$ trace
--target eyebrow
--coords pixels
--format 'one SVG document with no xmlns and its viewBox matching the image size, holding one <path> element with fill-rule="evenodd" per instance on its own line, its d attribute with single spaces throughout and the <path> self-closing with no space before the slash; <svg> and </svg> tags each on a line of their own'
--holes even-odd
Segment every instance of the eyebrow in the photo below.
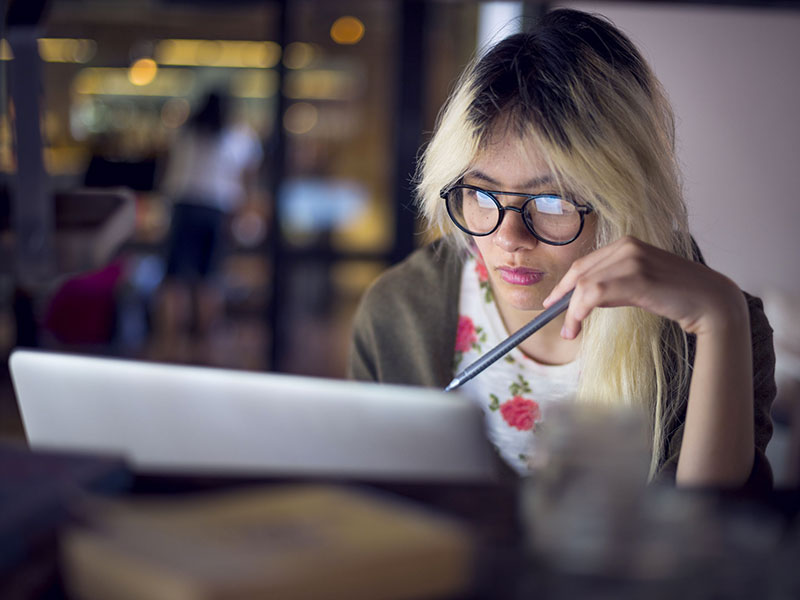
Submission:
<svg viewBox="0 0 800 600">
<path fill-rule="evenodd" d="M 553 182 L 553 177 L 550 175 L 543 175 L 545 176 L 536 177 L 522 184 L 522 188 L 535 188 Z M 500 186 L 500 182 L 489 176 L 477 170 L 472 170 L 465 173 L 464 177 L 472 177 L 480 179 L 496 187 Z"/>
</svg>

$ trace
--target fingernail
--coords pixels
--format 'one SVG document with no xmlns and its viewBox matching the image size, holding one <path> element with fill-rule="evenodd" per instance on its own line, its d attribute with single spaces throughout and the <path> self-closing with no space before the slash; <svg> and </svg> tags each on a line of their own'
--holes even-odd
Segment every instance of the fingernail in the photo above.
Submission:
<svg viewBox="0 0 800 600">
<path fill-rule="evenodd" d="M 567 339 L 570 337 L 570 332 L 567 326 L 563 325 L 561 331 L 561 337 Z"/>
<path fill-rule="evenodd" d="M 543 301 L 543 306 L 547 307 L 550 301 L 550 295 L 548 295 Z"/>
</svg>

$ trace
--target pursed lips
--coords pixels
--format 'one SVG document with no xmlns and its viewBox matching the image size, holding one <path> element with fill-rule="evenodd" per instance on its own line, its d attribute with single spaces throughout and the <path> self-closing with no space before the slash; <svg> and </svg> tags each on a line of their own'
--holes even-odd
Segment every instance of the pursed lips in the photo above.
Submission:
<svg viewBox="0 0 800 600">
<path fill-rule="evenodd" d="M 496 268 L 502 278 L 507 283 L 515 285 L 532 285 L 539 282 L 544 277 L 544 273 L 535 269 L 520 267 L 511 267 L 504 266 Z"/>
</svg>

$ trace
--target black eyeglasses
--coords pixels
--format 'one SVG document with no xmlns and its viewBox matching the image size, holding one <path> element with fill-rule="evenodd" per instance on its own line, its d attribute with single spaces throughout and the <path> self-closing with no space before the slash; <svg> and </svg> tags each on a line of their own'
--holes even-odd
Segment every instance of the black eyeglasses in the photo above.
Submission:
<svg viewBox="0 0 800 600">
<path fill-rule="evenodd" d="M 492 191 L 465 184 L 458 184 L 444 188 L 439 194 L 446 202 L 446 206 L 449 216 L 459 229 L 473 236 L 487 236 L 497 230 L 501 224 L 506 211 L 511 211 L 519 213 L 528 230 L 535 238 L 544 243 L 557 246 L 569 244 L 579 236 L 583 229 L 585 216 L 593 211 L 592 206 L 579 204 L 570 198 L 552 194 L 527 194 L 514 192 Z M 520 207 L 502 205 L 496 196 L 514 196 L 526 199 Z"/>
</svg>

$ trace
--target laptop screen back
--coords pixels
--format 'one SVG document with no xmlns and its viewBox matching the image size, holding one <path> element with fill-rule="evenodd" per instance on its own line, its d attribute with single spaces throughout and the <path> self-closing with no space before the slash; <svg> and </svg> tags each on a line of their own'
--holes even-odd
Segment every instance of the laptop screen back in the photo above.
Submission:
<svg viewBox="0 0 800 600">
<path fill-rule="evenodd" d="M 495 478 L 497 459 L 485 436 L 482 410 L 465 397 L 432 389 L 111 359 L 17 349 L 10 358 L 11 373 L 28 441 L 32 448 L 73 450 L 124 455 L 135 469 L 148 472 L 325 476 L 387 480 L 440 480 L 483 481 Z"/>
</svg>

